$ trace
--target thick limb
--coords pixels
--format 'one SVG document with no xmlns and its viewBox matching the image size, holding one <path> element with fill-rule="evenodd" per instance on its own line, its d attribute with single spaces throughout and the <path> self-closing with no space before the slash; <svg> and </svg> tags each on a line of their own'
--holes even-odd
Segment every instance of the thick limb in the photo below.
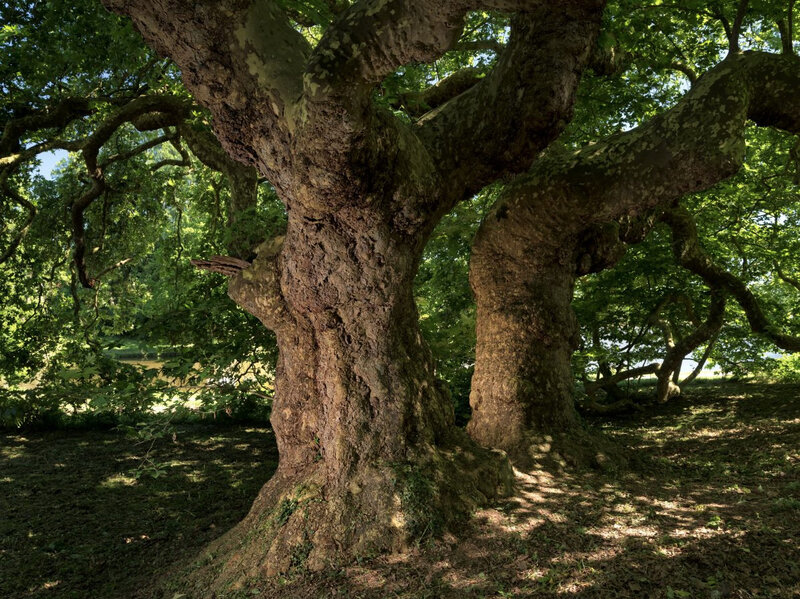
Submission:
<svg viewBox="0 0 800 599">
<path fill-rule="evenodd" d="M 673 253 L 680 264 L 701 277 L 708 284 L 724 290 L 733 296 L 745 312 L 752 331 L 764 337 L 782 349 L 794 352 L 800 350 L 800 338 L 782 332 L 771 322 L 763 311 L 757 298 L 742 280 L 715 263 L 710 255 L 704 251 L 698 237 L 695 223 L 686 208 L 678 207 L 664 213 L 662 220 L 670 227 L 673 238 Z"/>
<path fill-rule="evenodd" d="M 539 152 L 560 133 L 571 118 L 575 92 L 582 72 L 588 63 L 599 31 L 604 2 L 591 0 L 572 0 L 565 2 L 540 4 L 523 13 L 517 14 L 512 21 L 510 42 L 501 54 L 496 66 L 483 80 L 428 115 L 419 124 L 421 135 L 457 201 L 501 176 L 525 171 Z"/>
<path fill-rule="evenodd" d="M 478 321 L 477 362 L 491 364 L 512 358 L 496 340 L 513 339 L 516 346 L 526 345 L 518 337 L 525 336 L 530 346 L 542 345 L 541 328 L 517 326 L 521 322 L 532 322 L 550 291 L 536 284 L 531 277 L 554 268 L 573 269 L 573 277 L 586 270 L 582 264 L 587 231 L 630 217 L 642 219 L 667 208 L 687 193 L 703 190 L 737 171 L 743 158 L 744 126 L 747 118 L 794 132 L 800 131 L 800 106 L 793 100 L 800 89 L 800 60 L 794 57 L 747 53 L 733 55 L 699 79 L 683 100 L 672 109 L 639 128 L 612 137 L 577 152 L 552 152 L 536 162 L 530 172 L 509 185 L 481 226 L 473 246 L 470 279 L 478 306 L 478 318 L 504 324 L 489 327 Z M 483 368 L 477 365 L 471 399 L 475 421 L 469 432 L 477 439 L 498 439 L 502 434 L 497 421 L 490 416 L 508 401 L 498 382 L 482 375 Z M 557 418 L 530 415 L 526 426 L 535 434 L 563 432 L 565 428 L 541 428 L 548 422 L 567 428 L 574 419 L 562 417 L 568 401 L 565 397 L 555 413 Z M 529 407 L 548 405 L 549 392 L 542 386 L 529 386 L 527 393 L 516 393 L 516 413 L 530 414 Z M 535 296 L 526 298 L 528 315 L 524 303 L 507 305 L 496 299 L 510 288 L 531 290 Z M 568 318 L 570 301 L 561 301 L 563 313 L 550 319 L 559 323 Z M 550 388 L 566 389 L 572 387 L 571 373 L 564 369 L 564 381 Z M 521 362 L 505 368 L 509 374 L 525 371 L 529 367 Z M 560 347 L 568 347 L 571 331 L 562 326 Z M 601 260 L 599 266 L 611 264 L 614 260 Z M 525 454 L 526 447 L 519 447 L 515 454 Z M 520 360 L 529 359 L 523 352 L 518 354 Z M 493 272 L 508 273 L 498 278 Z"/>
</svg>

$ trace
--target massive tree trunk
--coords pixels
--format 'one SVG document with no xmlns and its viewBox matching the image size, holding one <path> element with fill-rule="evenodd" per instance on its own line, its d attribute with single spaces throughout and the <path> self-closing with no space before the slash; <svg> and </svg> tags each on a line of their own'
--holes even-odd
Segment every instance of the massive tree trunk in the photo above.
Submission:
<svg viewBox="0 0 800 599">
<path fill-rule="evenodd" d="M 641 237 L 641 232 L 612 226 L 621 219 L 648 229 L 656 215 L 688 193 L 703 190 L 738 171 L 744 155 L 744 126 L 748 117 L 760 125 L 775 126 L 795 133 L 800 131 L 800 60 L 795 56 L 737 52 L 702 77 L 678 105 L 643 126 L 574 152 L 550 151 L 504 191 L 478 231 L 472 250 L 470 280 L 476 298 L 478 315 L 476 365 L 471 396 L 474 417 L 467 430 L 479 442 L 506 450 L 520 466 L 540 460 L 543 446 L 556 458 L 592 459 L 592 442 L 586 443 L 574 410 L 572 375 L 568 366 L 576 329 L 570 305 L 572 285 L 576 276 L 610 266 L 618 259 L 626 241 Z M 669 377 L 664 378 L 662 391 L 669 391 Z"/>
<path fill-rule="evenodd" d="M 343 10 L 314 49 L 293 28 L 277 3 L 256 1 L 104 0 L 109 7 L 129 15 L 149 43 L 178 62 L 189 90 L 212 112 L 216 134 L 233 158 L 255 166 L 274 185 L 289 214 L 286 236 L 263 243 L 252 265 L 234 259 L 217 270 L 233 275 L 228 294 L 276 333 L 280 350 L 272 422 L 280 453 L 279 470 L 260 493 L 246 519 L 211 549 L 217 557 L 200 573 L 200 580 L 214 579 L 214 588 L 305 564 L 315 567 L 354 553 L 397 547 L 435 532 L 468 514 L 473 507 L 510 490 L 511 470 L 506 456 L 480 447 L 454 426 L 450 398 L 435 377 L 431 356 L 420 335 L 411 289 L 424 246 L 437 221 L 456 204 L 495 179 L 525 170 L 570 118 L 577 82 L 597 36 L 603 0 L 569 0 L 556 6 L 524 0 L 363 0 Z M 412 126 L 373 104 L 374 86 L 404 63 L 434 59 L 458 41 L 465 13 L 470 9 L 531 10 L 513 17 L 510 41 L 492 72 L 472 85 L 450 87 L 454 96 Z"/>
<path fill-rule="evenodd" d="M 471 281 L 476 293 L 478 350 L 470 400 L 473 412 L 467 431 L 482 445 L 506 449 L 517 466 L 527 465 L 528 452 L 547 451 L 552 440 L 545 437 L 553 431 L 571 431 L 577 426 L 577 418 L 572 403 L 572 385 L 571 356 L 578 343 L 578 327 L 571 305 L 575 274 L 571 258 L 564 265 L 555 257 L 545 264 L 541 264 L 543 255 L 484 256 L 481 243 L 478 239 L 473 247 Z"/>
<path fill-rule="evenodd" d="M 231 280 L 230 295 L 276 331 L 280 350 L 272 423 L 282 455 L 278 472 L 261 493 L 247 520 L 232 534 L 236 539 L 256 531 L 262 538 L 226 565 L 226 569 L 258 566 L 273 574 L 290 567 L 297 551 L 308 551 L 309 565 L 320 566 L 343 546 L 357 553 L 401 546 L 412 538 L 437 533 L 451 519 L 507 490 L 512 476 L 503 456 L 472 445 L 454 426 L 449 396 L 433 376 L 432 358 L 419 333 L 411 285 L 422 248 L 389 231 L 379 220 L 360 213 L 353 222 L 331 219 L 310 220 L 292 215 L 282 248 L 264 248 L 253 266 Z M 290 281 L 279 298 L 264 289 L 276 280 Z"/>
</svg>

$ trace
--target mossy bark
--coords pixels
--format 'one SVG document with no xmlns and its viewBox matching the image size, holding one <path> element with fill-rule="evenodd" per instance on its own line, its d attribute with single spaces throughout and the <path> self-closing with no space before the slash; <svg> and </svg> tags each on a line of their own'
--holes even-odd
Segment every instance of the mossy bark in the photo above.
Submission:
<svg viewBox="0 0 800 599">
<path fill-rule="evenodd" d="M 656 217 L 672 206 L 684 195 L 705 189 L 735 173 L 743 162 L 745 120 L 794 132 L 800 131 L 800 105 L 795 101 L 800 85 L 800 60 L 794 56 L 748 53 L 733 54 L 698 80 L 682 102 L 638 128 L 574 151 L 550 149 L 526 174 L 507 186 L 481 225 L 473 245 L 469 278 L 477 301 L 477 353 L 471 400 L 474 415 L 468 431 L 479 442 L 506 450 L 518 465 L 528 465 L 543 446 L 539 439 L 563 439 L 561 454 L 590 455 L 577 446 L 587 447 L 573 407 L 570 361 L 576 330 L 570 304 L 575 277 L 613 265 L 627 242 L 641 238 L 641 229 L 651 227 Z M 705 258 L 678 246 L 679 259 L 700 264 Z M 673 387 L 667 374 L 660 383 L 659 393 L 667 397 Z M 793 339 L 771 338 L 791 344 Z"/>
<path fill-rule="evenodd" d="M 230 295 L 276 331 L 280 351 L 272 423 L 281 457 L 277 473 L 262 490 L 247 518 L 220 542 L 224 563 L 216 565 L 214 585 L 240 584 L 250 578 L 287 571 L 303 556 L 303 566 L 318 568 L 343 557 L 405 547 L 421 537 L 439 532 L 487 501 L 511 491 L 512 473 L 505 455 L 482 448 L 455 427 L 450 397 L 433 375 L 432 357 L 419 332 L 411 285 L 421 252 L 421 243 L 412 244 L 361 210 L 355 219 L 314 220 L 292 215 L 282 244 L 263 247 L 254 265 L 231 280 Z"/>
</svg>

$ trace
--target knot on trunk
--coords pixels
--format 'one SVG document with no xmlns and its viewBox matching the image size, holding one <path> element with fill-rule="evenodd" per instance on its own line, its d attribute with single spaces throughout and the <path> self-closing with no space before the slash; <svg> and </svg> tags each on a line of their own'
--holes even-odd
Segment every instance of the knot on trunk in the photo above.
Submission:
<svg viewBox="0 0 800 599">
<path fill-rule="evenodd" d="M 199 269 L 206 270 L 227 276 L 233 276 L 244 270 L 248 269 L 252 266 L 250 262 L 237 258 L 229 256 L 214 256 L 206 260 L 204 259 L 191 259 L 191 264 Z"/>
</svg>

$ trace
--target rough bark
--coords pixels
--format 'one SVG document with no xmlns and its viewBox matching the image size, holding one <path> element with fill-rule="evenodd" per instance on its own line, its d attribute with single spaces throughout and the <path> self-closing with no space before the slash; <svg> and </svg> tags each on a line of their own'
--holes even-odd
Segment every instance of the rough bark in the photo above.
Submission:
<svg viewBox="0 0 800 599">
<path fill-rule="evenodd" d="M 532 453 L 526 438 L 576 432 L 571 373 L 560 365 L 561 381 L 552 381 L 553 374 L 537 371 L 555 348 L 559 348 L 558 364 L 568 363 L 575 328 L 570 305 L 571 279 L 613 263 L 615 255 L 614 230 L 609 230 L 610 241 L 590 232 L 623 218 L 641 218 L 667 208 L 687 193 L 703 190 L 737 172 L 744 156 L 744 125 L 748 118 L 763 126 L 775 126 L 794 133 L 800 130 L 800 105 L 794 100 L 800 92 L 800 62 L 796 57 L 755 53 L 733 54 L 703 76 L 676 106 L 637 129 L 616 135 L 575 152 L 551 151 L 534 164 L 533 168 L 506 188 L 477 233 L 472 250 L 470 280 L 477 302 L 477 352 L 471 399 L 473 414 L 468 431 L 480 442 L 503 449 L 523 460 Z M 552 415 L 538 413 L 544 406 Z"/>
<path fill-rule="evenodd" d="M 421 134 L 431 149 L 432 156 L 454 197 L 458 198 L 475 193 L 499 176 L 524 172 L 540 151 L 550 143 L 571 117 L 577 83 L 583 70 L 589 63 L 599 27 L 599 19 L 604 2 L 568 0 L 555 9 L 548 3 L 535 4 L 529 12 L 519 14 L 513 19 L 510 41 L 499 57 L 497 66 L 475 86 L 428 114 L 419 124 Z"/>
<path fill-rule="evenodd" d="M 572 400 L 572 380 L 571 357 L 579 342 L 577 321 L 570 306 L 575 280 L 575 266 L 571 259 L 562 264 L 558 259 L 542 260 L 547 255 L 541 246 L 536 255 L 516 255 L 494 265 L 491 273 L 481 270 L 473 257 L 471 279 L 482 281 L 476 286 L 478 350 L 470 400 L 473 412 L 467 431 L 481 445 L 504 449 L 518 468 L 528 468 L 534 464 L 551 465 L 553 460 L 560 466 L 565 461 L 584 461 L 584 456 L 562 451 L 566 443 L 579 444 L 578 439 L 565 439 L 563 433 L 577 434 L 580 428 Z M 481 284 L 495 291 L 478 295 Z M 502 285 L 501 281 L 519 280 L 519 285 Z M 493 281 L 486 285 L 489 276 Z"/>
<path fill-rule="evenodd" d="M 304 564 L 315 569 L 340 556 L 342 548 L 353 554 L 404 547 L 414 539 L 437 532 L 486 500 L 508 491 L 512 475 L 504 455 L 479 448 L 453 426 L 452 406 L 446 392 L 433 375 L 432 358 L 420 335 L 411 289 L 421 249 L 394 232 L 376 214 L 364 220 L 365 211 L 359 211 L 358 230 L 352 222 L 290 217 L 286 237 L 262 244 L 253 265 L 232 276 L 229 295 L 276 332 L 280 353 L 276 376 L 276 396 L 271 419 L 281 457 L 277 473 L 261 492 L 248 517 L 221 542 L 225 564 L 214 575 L 219 583 L 278 573 L 296 565 L 300 553 Z"/>
<path fill-rule="evenodd" d="M 286 237 L 264 243 L 250 268 L 231 268 L 230 296 L 276 332 L 280 352 L 272 421 L 281 456 L 276 476 L 262 489 L 248 517 L 213 549 L 219 556 L 200 577 L 214 579 L 213 588 L 263 573 L 276 573 L 301 562 L 315 567 L 354 552 L 397 547 L 455 521 L 479 503 L 507 491 L 511 472 L 506 456 L 482 449 L 454 426 L 450 397 L 434 377 L 431 356 L 420 335 L 411 289 L 425 243 L 440 216 L 476 188 L 509 172 L 509 165 L 524 169 L 568 121 L 579 74 L 597 35 L 603 1 L 575 0 L 557 5 L 530 0 L 363 0 L 340 11 L 315 49 L 291 29 L 286 15 L 271 1 L 104 0 L 107 6 L 129 16 L 148 42 L 178 63 L 188 88 L 213 115 L 215 132 L 231 156 L 256 167 L 274 186 L 289 213 Z M 431 60 L 455 45 L 468 9 L 534 10 L 537 22 L 522 14 L 512 27 L 512 45 L 489 85 L 482 82 L 444 104 L 439 112 L 469 93 L 469 120 L 486 116 L 503 125 L 502 136 L 522 125 L 533 140 L 506 146 L 495 142 L 497 132 L 483 126 L 480 137 L 473 136 L 468 122 L 459 137 L 429 121 L 410 126 L 372 104 L 374 86 L 405 62 Z M 483 161 L 483 139 L 504 155 L 465 186 L 451 170 L 454 146 L 465 164 Z M 500 111 L 493 99 L 514 100 Z M 539 44 L 534 29 L 546 34 Z M 537 73 L 537 60 L 548 67 Z"/>
</svg>

